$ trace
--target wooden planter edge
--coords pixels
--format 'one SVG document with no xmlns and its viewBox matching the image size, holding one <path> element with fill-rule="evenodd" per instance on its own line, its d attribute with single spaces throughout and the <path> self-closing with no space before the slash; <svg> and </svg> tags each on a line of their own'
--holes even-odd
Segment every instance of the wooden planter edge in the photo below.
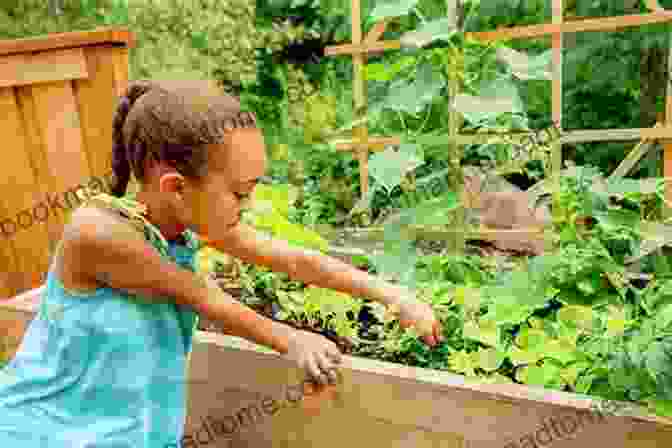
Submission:
<svg viewBox="0 0 672 448">
<path fill-rule="evenodd" d="M 516 384 L 486 384 L 475 381 L 470 381 L 464 376 L 444 371 L 414 367 L 383 361 L 350 356 L 343 356 L 342 368 L 351 372 L 366 373 L 426 384 L 453 389 L 473 392 L 486 395 L 491 400 L 548 404 L 579 411 L 593 411 L 599 409 L 598 404 L 605 401 L 586 395 Z M 195 337 L 195 344 L 212 344 L 224 350 L 254 353 L 279 359 L 283 359 L 281 354 L 238 337 L 197 330 Z M 654 423 L 672 427 L 672 420 L 646 413 L 646 409 L 641 407 L 634 411 L 635 415 L 629 415 L 624 417 L 637 421 Z M 633 403 L 613 402 L 613 406 L 622 405 L 624 409 L 634 409 Z"/>
<path fill-rule="evenodd" d="M 350 373 L 369 374 L 391 377 L 404 381 L 433 385 L 443 389 L 475 393 L 493 400 L 521 403 L 552 405 L 581 412 L 599 409 L 599 403 L 604 400 L 584 395 L 516 384 L 485 384 L 468 380 L 465 376 L 437 370 L 407 366 L 383 361 L 343 355 L 342 369 Z M 197 330 L 194 337 L 194 346 L 212 345 L 226 352 L 245 352 L 283 363 L 287 362 L 276 352 L 238 337 Z M 39 304 L 39 299 L 45 287 L 43 286 L 0 302 L 0 309 L 4 308 L 24 316 L 28 319 L 32 318 Z M 632 403 L 614 403 L 612 405 L 631 410 L 628 415 L 622 417 L 636 421 L 653 423 L 672 428 L 672 419 L 648 414 L 645 408 L 633 406 Z"/>
<path fill-rule="evenodd" d="M 33 37 L 10 40 L 0 40 L 0 56 L 4 56 L 14 54 L 47 51 L 57 49 L 66 49 L 97 45 L 108 45 L 123 46 L 129 48 L 135 47 L 136 43 L 135 35 L 129 29 L 121 27 L 101 27 L 93 30 L 62 33 L 56 33 Z"/>
</svg>

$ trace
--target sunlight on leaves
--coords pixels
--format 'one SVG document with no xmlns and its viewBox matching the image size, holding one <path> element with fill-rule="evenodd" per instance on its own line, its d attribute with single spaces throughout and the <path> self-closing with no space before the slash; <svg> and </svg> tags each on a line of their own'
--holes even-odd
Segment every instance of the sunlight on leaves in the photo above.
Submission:
<svg viewBox="0 0 672 448">
<path fill-rule="evenodd" d="M 563 307 L 558 311 L 557 316 L 558 320 L 575 328 L 588 331 L 592 330 L 594 316 L 592 308 L 587 306 L 573 305 Z"/>
<path fill-rule="evenodd" d="M 521 368 L 516 372 L 516 378 L 523 383 L 536 386 L 556 387 L 561 385 L 561 368 L 551 363 L 546 362 L 541 365 L 528 365 Z"/>
<path fill-rule="evenodd" d="M 477 311 L 481 304 L 481 296 L 480 289 L 475 288 L 471 288 L 463 285 L 460 285 L 455 288 L 454 297 L 455 303 L 464 306 L 467 310 Z"/>
<path fill-rule="evenodd" d="M 473 124 L 477 124 L 487 120 L 491 120 L 503 114 L 510 113 L 523 113 L 523 105 L 516 86 L 509 82 L 500 80 L 488 85 L 481 89 L 481 95 L 475 96 L 464 94 L 457 94 L 451 105 L 453 109 L 462 114 L 467 120 Z"/>
<path fill-rule="evenodd" d="M 551 64 L 551 60 L 552 52 L 549 50 L 537 56 L 530 56 L 507 47 L 499 47 L 496 51 L 497 58 L 509 66 L 513 75 L 522 80 L 548 80 L 552 79 Z"/>
<path fill-rule="evenodd" d="M 389 94 L 384 101 L 383 106 L 389 109 L 414 115 L 420 113 L 427 104 L 429 104 L 438 96 L 445 85 L 445 80 L 440 74 L 433 70 L 431 65 L 425 64 L 418 69 L 418 74 L 415 80 L 410 82 L 406 81 L 400 81 L 393 84 L 390 88 Z"/>
<path fill-rule="evenodd" d="M 474 361 L 479 367 L 488 372 L 496 371 L 499 368 L 506 357 L 506 354 L 501 352 L 493 347 L 488 349 L 481 349 L 476 352 L 473 352 L 472 355 Z"/>
<path fill-rule="evenodd" d="M 269 232 L 272 236 L 283 239 L 292 244 L 302 247 L 319 250 L 323 252 L 327 250 L 329 245 L 327 241 L 318 233 L 306 227 L 290 222 L 287 218 L 289 211 L 290 204 L 296 200 L 296 192 L 293 186 L 276 186 L 258 185 L 255 189 L 252 205 L 245 218 L 255 228 Z"/>
<path fill-rule="evenodd" d="M 534 351 L 523 350 L 513 345 L 507 354 L 512 362 L 515 366 L 528 364 L 532 364 L 537 362 L 543 358 L 543 354 L 538 352 Z"/>
<path fill-rule="evenodd" d="M 419 0 L 389 0 L 387 1 L 378 1 L 371 14 L 370 18 L 377 21 L 383 19 L 400 17 L 406 15 L 415 7 Z"/>
<path fill-rule="evenodd" d="M 406 144 L 401 146 L 398 151 L 391 147 L 383 151 L 375 153 L 369 160 L 369 165 L 370 175 L 386 189 L 388 193 L 395 187 L 401 183 L 405 175 L 425 163 L 417 153 L 417 145 Z"/>
<path fill-rule="evenodd" d="M 273 208 L 286 217 L 288 216 L 290 206 L 295 202 L 298 197 L 298 188 L 290 184 L 278 185 L 270 185 L 260 184 L 255 187 L 252 200 L 256 202 L 267 201 L 271 202 Z"/>
<path fill-rule="evenodd" d="M 517 345 L 523 349 L 536 349 L 541 347 L 548 343 L 548 336 L 544 331 L 535 329 L 527 328 L 523 328 L 516 337 L 515 341 Z"/>
<path fill-rule="evenodd" d="M 458 31 L 453 19 L 447 18 L 444 18 L 425 23 L 422 27 L 417 30 L 405 33 L 400 39 L 402 46 L 409 47 L 421 48 L 437 40 L 448 40 Z"/>
<path fill-rule="evenodd" d="M 483 320 L 483 319 L 478 322 L 471 320 L 465 321 L 463 331 L 464 337 L 475 340 L 492 347 L 497 346 L 499 339 L 499 329 L 496 322 L 489 320 Z"/>
<path fill-rule="evenodd" d="M 468 376 L 475 376 L 475 369 L 478 365 L 470 354 L 463 350 L 461 350 L 452 353 L 448 359 L 450 368 L 456 372 L 464 374 Z"/>
<path fill-rule="evenodd" d="M 606 322 L 607 334 L 606 332 L 607 337 L 611 337 L 620 335 L 624 333 L 627 326 L 627 322 L 625 310 L 623 307 L 618 307 L 611 305 L 608 310 L 609 312 Z"/>
</svg>

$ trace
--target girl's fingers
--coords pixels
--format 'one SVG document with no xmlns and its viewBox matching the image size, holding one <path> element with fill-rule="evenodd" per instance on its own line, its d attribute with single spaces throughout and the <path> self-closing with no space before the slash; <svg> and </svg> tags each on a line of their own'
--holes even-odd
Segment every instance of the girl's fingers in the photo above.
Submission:
<svg viewBox="0 0 672 448">
<path fill-rule="evenodd" d="M 314 357 L 309 357 L 306 363 L 306 367 L 310 376 L 313 380 L 317 382 L 322 383 L 321 374 L 321 370 L 317 362 Z"/>
<path fill-rule="evenodd" d="M 319 354 L 316 357 L 319 365 L 328 382 L 332 385 L 336 383 L 337 379 L 335 368 L 332 362 L 330 362 L 326 356 L 327 355 Z"/>
<path fill-rule="evenodd" d="M 444 338 L 442 332 L 442 327 L 440 322 L 436 320 L 434 327 L 436 340 L 440 343 L 443 342 Z"/>
<path fill-rule="evenodd" d="M 340 364 L 342 360 L 342 355 L 336 344 L 331 344 L 327 347 L 326 351 L 326 355 L 335 363 Z"/>
</svg>

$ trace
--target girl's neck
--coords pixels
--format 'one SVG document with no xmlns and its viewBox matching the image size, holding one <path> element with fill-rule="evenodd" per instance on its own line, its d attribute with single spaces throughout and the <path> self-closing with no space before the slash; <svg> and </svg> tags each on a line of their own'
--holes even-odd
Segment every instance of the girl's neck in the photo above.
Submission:
<svg viewBox="0 0 672 448">
<path fill-rule="evenodd" d="M 139 191 L 136 196 L 136 201 L 143 204 L 147 207 L 147 212 L 145 216 L 148 221 L 158 228 L 162 235 L 169 241 L 176 239 L 188 228 L 174 219 L 161 213 L 161 208 L 156 200 L 156 197 L 149 192 L 145 191 Z"/>
</svg>

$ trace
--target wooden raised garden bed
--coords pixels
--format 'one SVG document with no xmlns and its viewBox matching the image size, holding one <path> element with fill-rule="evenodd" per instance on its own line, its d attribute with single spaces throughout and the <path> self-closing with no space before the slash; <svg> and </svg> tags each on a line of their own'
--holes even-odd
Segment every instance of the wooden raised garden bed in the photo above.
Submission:
<svg viewBox="0 0 672 448">
<path fill-rule="evenodd" d="M 579 395 L 517 385 L 485 385 L 465 381 L 464 377 L 443 372 L 345 356 L 340 383 L 333 393 L 314 398 L 309 387 L 302 389 L 299 371 L 274 353 L 240 339 L 208 332 L 197 332 L 189 372 L 189 397 L 186 433 L 182 446 L 236 447 L 372 447 L 423 447 L 515 448 L 607 446 L 630 448 L 656 448 L 672 446 L 672 423 L 646 414 L 629 406 L 621 408 L 628 416 L 595 413 L 597 401 Z M 1 336 L 19 336 L 35 312 L 41 290 L 37 289 L 0 304 Z"/>
<path fill-rule="evenodd" d="M 60 238 L 67 213 L 79 204 L 83 191 L 79 185 L 96 190 L 107 190 L 111 171 L 112 119 L 118 95 L 123 91 L 128 80 L 128 51 L 134 44 L 133 34 L 124 29 L 101 29 L 93 31 L 53 34 L 43 37 L 0 41 L 0 128 L 7 150 L 0 167 L 0 189 L 3 199 L 0 210 L 0 301 L 37 287 L 45 281 L 51 253 Z"/>
</svg>

